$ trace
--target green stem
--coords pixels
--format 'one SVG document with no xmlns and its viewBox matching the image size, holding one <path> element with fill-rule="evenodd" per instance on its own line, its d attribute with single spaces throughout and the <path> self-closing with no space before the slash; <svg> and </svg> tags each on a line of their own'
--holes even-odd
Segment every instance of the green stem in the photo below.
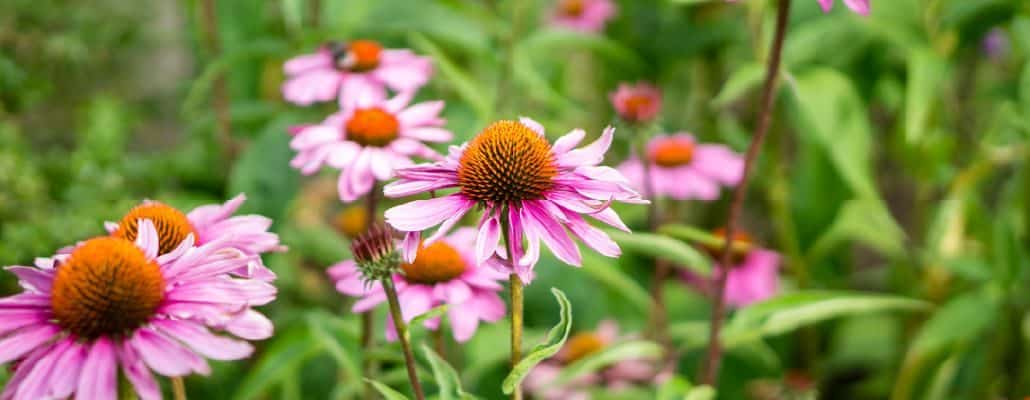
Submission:
<svg viewBox="0 0 1030 400">
<path fill-rule="evenodd" d="M 171 377 L 173 396 L 174 400 L 187 400 L 185 385 L 184 381 L 182 377 Z"/>
<path fill-rule="evenodd" d="M 417 400 L 424 400 L 425 398 L 416 370 L 416 366 L 414 356 L 410 344 L 407 329 L 407 324 L 403 318 L 399 303 L 397 292 L 393 282 L 391 278 L 381 280 L 381 282 L 387 297 L 391 314 L 397 335 L 402 347 L 409 380 Z"/>
<path fill-rule="evenodd" d="M 374 327 L 375 317 L 375 309 L 370 310 L 361 314 L 361 341 L 363 358 L 362 362 L 362 366 L 364 377 L 369 378 L 374 378 L 378 371 L 378 366 L 376 361 L 369 355 L 375 344 L 375 331 Z M 365 230 L 369 229 L 377 222 L 378 185 L 375 183 L 365 198 L 366 212 Z M 375 388 L 371 384 L 366 382 L 365 384 L 364 399 L 371 400 L 377 397 Z"/>
<path fill-rule="evenodd" d="M 521 346 L 523 326 L 524 303 L 523 294 L 523 283 L 515 270 L 514 247 L 509 233 L 510 223 L 507 216 L 508 214 L 505 209 L 502 213 L 501 224 L 502 233 L 505 244 L 511 270 L 509 277 L 510 285 L 510 298 L 512 310 L 510 317 L 511 319 L 510 343 L 511 359 L 511 367 L 514 368 L 521 359 Z M 512 393 L 512 400 L 521 400 L 523 396 L 521 386 L 516 386 Z"/>
<path fill-rule="evenodd" d="M 650 324 L 653 330 L 652 334 L 656 340 L 666 348 L 665 354 L 671 356 L 673 348 L 668 332 L 668 318 L 664 292 L 664 284 L 670 272 L 670 266 L 667 260 L 661 259 L 656 259 L 652 285 L 652 312 L 650 318 Z M 651 201 L 647 214 L 647 225 L 649 231 L 656 232 L 661 221 L 661 211 L 659 201 L 654 195 L 653 181 L 651 177 L 651 168 L 647 151 L 647 143 L 650 136 L 638 125 L 634 124 L 636 143 L 636 152 L 643 168 L 642 197 Z"/>
</svg>

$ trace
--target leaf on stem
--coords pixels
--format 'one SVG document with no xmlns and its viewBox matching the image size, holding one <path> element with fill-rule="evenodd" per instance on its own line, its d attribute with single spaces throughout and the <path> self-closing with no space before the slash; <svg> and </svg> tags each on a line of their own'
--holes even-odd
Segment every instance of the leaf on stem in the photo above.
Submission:
<svg viewBox="0 0 1030 400">
<path fill-rule="evenodd" d="M 557 353 L 564 345 L 571 330 L 572 320 L 572 311 L 570 302 L 564 293 L 560 289 L 552 288 L 552 292 L 560 306 L 560 321 L 549 332 L 545 340 L 538 344 L 521 360 L 515 366 L 503 382 L 502 389 L 505 394 L 511 394 L 522 382 L 531 369 L 541 362 Z"/>
</svg>

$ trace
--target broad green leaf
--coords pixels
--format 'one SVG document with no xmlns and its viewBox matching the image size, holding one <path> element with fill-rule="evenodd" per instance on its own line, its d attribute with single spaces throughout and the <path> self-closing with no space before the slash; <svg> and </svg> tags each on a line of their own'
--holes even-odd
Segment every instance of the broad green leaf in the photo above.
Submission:
<svg viewBox="0 0 1030 400">
<path fill-rule="evenodd" d="M 679 240 L 663 235 L 638 232 L 633 234 L 615 230 L 606 230 L 609 236 L 625 249 L 669 261 L 675 266 L 702 275 L 709 275 L 711 270 L 711 262 L 695 248 Z"/>
<path fill-rule="evenodd" d="M 339 367 L 346 372 L 348 376 L 354 379 L 362 376 L 361 366 L 361 360 L 356 358 L 360 353 L 360 348 L 357 337 L 340 329 L 332 330 L 327 325 L 334 317 L 323 312 L 311 312 L 306 317 L 311 334 L 314 338 L 336 362 Z"/>
<path fill-rule="evenodd" d="M 991 327 L 997 316 L 999 309 L 999 304 L 991 293 L 982 290 L 964 294 L 954 298 L 941 306 L 923 326 L 911 346 L 911 352 L 919 356 L 935 352 L 960 342 L 976 340 L 983 331 Z"/>
<path fill-rule="evenodd" d="M 238 392 L 234 395 L 233 400 L 246 400 L 260 398 L 274 385 L 279 382 L 281 377 L 285 376 L 300 367 L 305 360 L 316 355 L 324 349 L 319 342 L 310 340 L 309 331 L 302 324 L 302 328 L 294 328 L 279 334 L 261 356 L 255 365 L 241 381 Z"/>
<path fill-rule="evenodd" d="M 737 101 L 752 90 L 761 86 L 763 82 L 765 74 L 765 69 L 762 65 L 755 63 L 750 63 L 739 66 L 736 70 L 732 72 L 727 80 L 723 85 L 719 92 L 711 102 L 714 107 L 725 107 Z"/>
<path fill-rule="evenodd" d="M 878 198 L 871 167 L 871 136 L 866 107 L 850 80 L 839 72 L 828 68 L 815 68 L 796 76 L 793 87 L 803 139 L 812 141 L 820 145 L 834 165 L 837 171 L 858 197 Z"/>
<path fill-rule="evenodd" d="M 809 291 L 802 291 L 783 295 L 740 309 L 726 325 L 723 338 L 728 347 L 740 341 L 754 340 L 761 337 L 779 335 L 792 331 L 801 327 L 839 317 L 869 313 L 893 311 L 922 311 L 931 308 L 930 304 L 920 300 L 897 296 L 855 292 Z"/>
<path fill-rule="evenodd" d="M 376 380 L 366 378 L 365 381 L 369 383 L 387 400 L 408 400 L 408 397 L 386 385 L 383 383 Z"/>
<path fill-rule="evenodd" d="M 638 308 L 643 313 L 647 313 L 653 303 L 648 292 L 609 258 L 604 258 L 591 252 L 585 252 L 583 256 L 582 270 L 585 274 L 623 296 L 628 301 Z"/>
<path fill-rule="evenodd" d="M 572 312 L 571 305 L 563 292 L 553 287 L 552 292 L 560 306 L 560 321 L 548 333 L 546 338 L 538 344 L 516 364 L 512 370 L 502 383 L 502 389 L 505 394 L 511 394 L 522 382 L 531 369 L 544 360 L 554 355 L 562 348 L 570 333 L 572 322 Z"/>
<path fill-rule="evenodd" d="M 293 200 L 300 185 L 300 175 L 288 165 L 294 153 L 289 147 L 290 135 L 285 133 L 292 119 L 281 117 L 268 124 L 258 138 L 247 148 L 233 167 L 228 184 L 230 194 L 245 193 L 248 199 L 241 208 L 241 213 L 256 213 L 275 220 L 281 220 L 285 215 L 288 204 Z"/>
<path fill-rule="evenodd" d="M 908 83 L 906 91 L 905 126 L 905 137 L 908 143 L 918 143 L 930 128 L 929 123 L 931 115 L 941 96 L 944 84 L 948 79 L 947 63 L 928 48 L 908 54 Z"/>
<path fill-rule="evenodd" d="M 450 364 L 432 349 L 428 345 L 423 345 L 423 353 L 430 365 L 434 378 L 439 389 L 438 400 L 469 400 L 477 398 L 463 391 L 460 377 Z"/>
<path fill-rule="evenodd" d="M 716 396 L 716 390 L 710 386 L 706 385 L 702 385 L 694 388 L 689 391 L 684 398 L 684 400 L 714 400 Z"/>
<path fill-rule="evenodd" d="M 783 58 L 788 70 L 798 67 L 813 65 L 845 66 L 866 53 L 871 37 L 868 27 L 864 23 L 861 18 L 856 18 L 852 13 L 836 13 L 808 19 L 803 22 L 791 27 L 783 51 Z"/>
<path fill-rule="evenodd" d="M 413 47 L 433 58 L 435 64 L 443 78 L 447 80 L 459 96 L 476 111 L 478 117 L 484 124 L 491 115 L 494 103 L 493 92 L 479 83 L 452 60 L 439 46 L 422 34 L 413 32 L 408 36 Z"/>
<path fill-rule="evenodd" d="M 563 368 L 558 376 L 547 385 L 560 387 L 582 376 L 602 369 L 616 363 L 624 360 L 655 359 L 661 356 L 663 350 L 661 346 L 652 342 L 640 340 L 635 340 L 615 344 L 579 360 L 574 363 Z"/>
<path fill-rule="evenodd" d="M 906 237 L 904 232 L 880 201 L 876 199 L 853 199 L 845 202 L 841 207 L 831 226 L 826 230 L 812 246 L 808 253 L 808 261 L 813 264 L 819 261 L 839 244 L 857 241 L 870 246 L 884 255 L 895 257 L 904 255 Z"/>
<path fill-rule="evenodd" d="M 683 400 L 692 388 L 691 383 L 684 377 L 676 375 L 667 380 L 658 388 L 656 396 L 657 400 Z"/>
</svg>

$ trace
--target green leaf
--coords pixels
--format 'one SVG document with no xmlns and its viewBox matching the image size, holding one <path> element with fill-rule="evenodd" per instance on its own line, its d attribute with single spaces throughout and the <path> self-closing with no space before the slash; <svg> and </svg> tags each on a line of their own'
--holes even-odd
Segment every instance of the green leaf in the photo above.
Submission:
<svg viewBox="0 0 1030 400">
<path fill-rule="evenodd" d="M 371 379 L 366 378 L 365 381 L 369 383 L 387 400 L 408 400 L 408 397 L 401 393 L 378 381 Z"/>
<path fill-rule="evenodd" d="M 657 400 L 683 400 L 692 388 L 691 382 L 685 378 L 677 375 L 672 377 L 666 381 L 658 388 L 656 396 Z"/>
<path fill-rule="evenodd" d="M 451 84 L 458 95 L 475 110 L 478 118 L 484 123 L 488 120 L 491 114 L 495 100 L 492 91 L 481 85 L 460 67 L 432 41 L 422 34 L 412 32 L 409 36 L 409 40 L 414 48 L 425 53 L 433 59 L 443 78 Z"/>
<path fill-rule="evenodd" d="M 878 199 L 853 199 L 845 202 L 839 210 L 832 224 L 809 249 L 807 260 L 811 263 L 816 263 L 839 244 L 857 241 L 867 245 L 887 256 L 896 257 L 906 254 L 904 246 L 906 239 L 905 233 Z"/>
<path fill-rule="evenodd" d="M 274 385 L 279 382 L 281 377 L 286 376 L 300 367 L 305 360 L 318 354 L 323 348 L 319 342 L 310 340 L 309 332 L 302 324 L 300 328 L 294 328 L 280 334 L 263 353 L 257 363 L 241 381 L 239 388 L 233 399 L 238 400 L 244 400 L 260 398 Z"/>
<path fill-rule="evenodd" d="M 1023 68 L 1020 79 L 1019 98 L 1022 112 L 1021 115 L 1028 124 L 1030 124 L 1030 61 L 1028 61 Z M 1027 33 L 1030 33 L 1030 22 L 1028 22 L 1028 29 Z"/>
<path fill-rule="evenodd" d="M 574 49 L 588 49 L 614 63 L 613 68 L 620 68 L 629 73 L 640 71 L 644 65 L 643 60 L 631 49 L 617 42 L 602 35 L 589 34 L 565 29 L 548 29 L 536 31 L 522 41 L 519 46 L 524 46 L 526 50 L 536 54 L 551 56 Z"/>
<path fill-rule="evenodd" d="M 711 102 L 714 107 L 725 107 L 735 102 L 752 90 L 759 87 L 763 82 L 765 74 L 765 69 L 762 65 L 755 63 L 750 63 L 739 66 L 735 71 L 733 71 L 716 96 Z"/>
<path fill-rule="evenodd" d="M 935 352 L 960 342 L 975 340 L 979 337 L 980 333 L 992 326 L 996 318 L 1000 306 L 994 297 L 985 291 L 975 291 L 958 296 L 941 306 L 923 326 L 911 346 L 911 350 L 914 354 L 923 355 Z"/>
<path fill-rule="evenodd" d="M 908 54 L 908 83 L 906 93 L 905 122 L 905 137 L 908 143 L 918 143 L 929 129 L 929 122 L 932 111 L 939 102 L 944 85 L 948 78 L 947 63 L 928 48 Z"/>
<path fill-rule="evenodd" d="M 524 358 L 517 363 L 502 384 L 502 389 L 505 394 L 511 394 L 522 382 L 531 369 L 541 362 L 557 353 L 564 345 L 570 332 L 572 323 L 572 312 L 571 305 L 566 296 L 561 290 L 552 287 L 552 292 L 560 306 L 560 321 L 548 333 L 545 339 L 534 347 Z"/>
<path fill-rule="evenodd" d="M 640 340 L 635 340 L 615 344 L 581 359 L 562 369 L 558 376 L 547 385 L 552 386 L 562 386 L 584 375 L 604 368 L 620 361 L 631 359 L 654 359 L 660 357 L 663 351 L 661 346 L 652 342 Z"/>
<path fill-rule="evenodd" d="M 332 331 L 326 324 L 336 318 L 323 312 L 311 312 L 306 317 L 312 337 L 317 341 L 336 362 L 339 367 L 346 372 L 349 377 L 357 378 L 362 376 L 361 361 L 356 357 L 361 353 L 357 338 L 352 333 L 339 329 Z"/>
<path fill-rule="evenodd" d="M 726 325 L 723 339 L 728 347 L 743 341 L 754 340 L 761 337 L 779 335 L 795 330 L 801 327 L 839 317 L 870 313 L 893 311 L 923 311 L 932 307 L 929 303 L 919 300 L 897 296 L 855 292 L 809 291 L 800 291 L 776 297 L 744 308 L 738 311 Z"/>
<path fill-rule="evenodd" d="M 693 388 L 689 391 L 684 398 L 684 400 L 714 400 L 716 396 L 716 392 L 715 389 L 708 385 L 704 385 Z"/>
<path fill-rule="evenodd" d="M 448 304 L 444 304 L 433 308 L 424 313 L 413 318 L 408 324 L 409 328 L 407 332 L 410 340 L 411 330 L 412 327 L 420 327 L 424 326 L 424 322 L 427 320 L 438 317 L 442 317 L 446 312 L 448 308 Z"/>
<path fill-rule="evenodd" d="M 711 268 L 711 262 L 695 248 L 681 241 L 662 235 L 638 232 L 633 234 L 615 230 L 606 230 L 609 236 L 622 247 L 628 250 L 670 261 L 676 267 L 706 276 L 710 274 Z"/>
<path fill-rule="evenodd" d="M 281 220 L 285 215 L 288 204 L 293 200 L 300 185 L 299 174 L 288 164 L 294 153 L 289 146 L 290 136 L 286 132 L 292 119 L 281 117 L 268 124 L 258 138 L 244 152 L 233 168 L 228 184 L 230 194 L 245 193 L 249 199 L 241 208 L 241 213 L 253 213 L 263 215 L 274 220 Z"/>
<path fill-rule="evenodd" d="M 425 357 L 428 361 L 439 389 L 438 400 L 458 400 L 475 399 L 476 397 L 463 391 L 461 381 L 459 376 L 452 366 L 438 354 L 428 346 L 423 345 L 423 352 Z"/>
<path fill-rule="evenodd" d="M 650 309 L 652 302 L 650 294 L 638 283 L 610 259 L 602 257 L 592 252 L 585 252 L 583 256 L 582 271 L 593 279 L 597 281 L 623 296 L 628 301 L 634 305 L 642 313 L 646 314 Z"/>
</svg>

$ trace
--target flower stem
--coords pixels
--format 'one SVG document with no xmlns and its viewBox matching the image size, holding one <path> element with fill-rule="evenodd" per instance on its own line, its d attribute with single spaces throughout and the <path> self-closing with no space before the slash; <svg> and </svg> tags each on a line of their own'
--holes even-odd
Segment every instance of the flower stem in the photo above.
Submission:
<svg viewBox="0 0 1030 400">
<path fill-rule="evenodd" d="M 671 357 L 673 348 L 667 333 L 668 320 L 664 292 L 664 283 L 670 273 L 668 261 L 661 259 L 656 259 L 652 287 L 652 311 L 650 324 L 654 338 L 666 348 L 665 354 Z M 642 196 L 646 199 L 651 201 L 647 213 L 647 225 L 649 231 L 656 232 L 661 222 L 660 204 L 654 195 L 653 181 L 651 177 L 651 167 L 648 157 L 647 150 L 648 136 L 640 126 L 634 125 L 637 130 L 636 135 L 637 139 L 637 155 L 641 163 L 643 171 Z"/>
<path fill-rule="evenodd" d="M 173 396 L 174 400 L 187 400 L 185 385 L 182 377 L 171 377 Z"/>
<path fill-rule="evenodd" d="M 509 261 L 509 265 L 511 272 L 509 276 L 510 286 L 510 297 L 512 310 L 511 315 L 511 365 L 513 369 L 521 359 L 521 347 L 523 324 L 523 282 L 519 276 L 515 271 L 515 257 L 514 246 L 509 232 L 510 224 L 507 215 L 507 210 L 502 211 L 501 225 L 502 233 Z M 522 400 L 522 391 L 521 386 L 516 386 L 512 393 L 512 399 L 517 400 Z"/>
<path fill-rule="evenodd" d="M 392 278 L 388 278 L 381 281 L 388 300 L 391 314 L 397 334 L 403 350 L 408 376 L 417 400 L 424 400 L 424 396 L 422 388 L 417 376 L 415 360 L 410 346 L 407 329 L 407 324 L 404 320 L 401 311 L 397 293 Z"/>
<path fill-rule="evenodd" d="M 790 0 L 779 0 L 777 11 L 775 32 L 771 52 L 769 56 L 761 101 L 755 132 L 746 154 L 743 175 L 740 183 L 735 187 L 725 226 L 725 238 L 720 263 L 716 266 L 715 281 L 716 291 L 712 311 L 712 317 L 709 334 L 709 345 L 706 357 L 701 370 L 701 383 L 713 386 L 717 385 L 722 355 L 720 335 L 725 312 L 725 295 L 727 276 L 726 266 L 731 264 L 731 245 L 746 194 L 750 176 L 769 127 L 774 103 L 775 87 L 779 73 L 783 43 L 785 38 L 790 8 Z"/>
<path fill-rule="evenodd" d="M 370 355 L 370 353 L 375 344 L 374 320 L 374 308 L 361 314 L 361 343 L 364 357 L 362 365 L 364 378 L 372 378 L 376 375 L 378 367 L 375 361 Z M 376 223 L 377 217 L 378 185 L 374 184 L 370 191 L 365 198 L 366 212 L 365 230 L 369 229 Z M 367 400 L 371 400 L 377 398 L 375 389 L 370 383 L 366 383 L 364 397 Z"/>
</svg>

